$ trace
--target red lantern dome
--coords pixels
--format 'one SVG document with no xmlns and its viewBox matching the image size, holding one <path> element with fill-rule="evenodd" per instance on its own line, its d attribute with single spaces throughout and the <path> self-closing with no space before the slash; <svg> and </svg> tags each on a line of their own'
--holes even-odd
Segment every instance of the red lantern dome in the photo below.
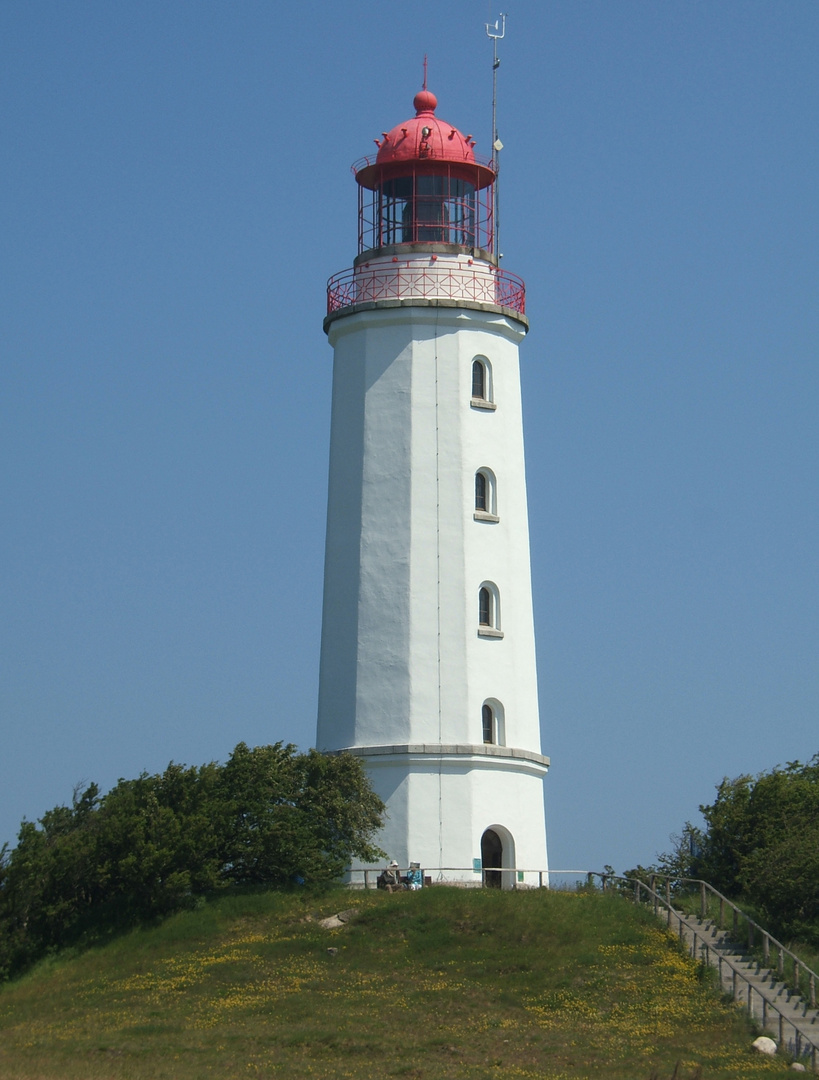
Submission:
<svg viewBox="0 0 819 1080">
<path fill-rule="evenodd" d="M 438 102 L 434 94 L 424 87 L 413 99 L 416 115 L 375 140 L 378 149 L 375 157 L 361 160 L 353 166 L 360 193 L 359 252 L 378 249 L 388 246 L 424 243 L 444 244 L 488 253 L 492 252 L 492 189 L 495 173 L 490 160 L 479 160 L 474 151 L 475 140 L 435 115 Z"/>
</svg>

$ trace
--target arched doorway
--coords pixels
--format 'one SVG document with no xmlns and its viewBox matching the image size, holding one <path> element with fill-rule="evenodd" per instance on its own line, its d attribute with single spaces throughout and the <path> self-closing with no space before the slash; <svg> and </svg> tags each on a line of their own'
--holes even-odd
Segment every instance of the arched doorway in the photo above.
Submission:
<svg viewBox="0 0 819 1080">
<path fill-rule="evenodd" d="M 481 838 L 481 852 L 482 866 L 484 870 L 484 879 L 486 887 L 497 888 L 502 888 L 502 875 L 500 871 L 503 865 L 503 843 L 501 838 L 495 830 L 490 828 L 485 830 Z"/>
</svg>

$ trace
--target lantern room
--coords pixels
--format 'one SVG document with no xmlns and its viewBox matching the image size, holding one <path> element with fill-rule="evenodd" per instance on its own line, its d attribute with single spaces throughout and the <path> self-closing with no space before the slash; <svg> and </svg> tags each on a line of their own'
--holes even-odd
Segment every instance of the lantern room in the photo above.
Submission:
<svg viewBox="0 0 819 1080">
<path fill-rule="evenodd" d="M 474 152 L 475 140 L 434 115 L 438 99 L 424 87 L 414 98 L 415 116 L 375 140 L 378 149 L 374 158 L 364 158 L 352 166 L 359 189 L 359 254 L 395 246 L 426 244 L 445 245 L 477 253 L 493 262 L 493 187 L 495 175 L 491 160 L 480 160 Z"/>
</svg>

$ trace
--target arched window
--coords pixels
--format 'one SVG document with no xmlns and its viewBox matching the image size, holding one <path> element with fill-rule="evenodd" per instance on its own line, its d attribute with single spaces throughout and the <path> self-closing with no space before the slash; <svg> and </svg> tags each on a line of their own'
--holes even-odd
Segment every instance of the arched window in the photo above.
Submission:
<svg viewBox="0 0 819 1080">
<path fill-rule="evenodd" d="M 490 582 L 484 582 L 479 589 L 478 600 L 478 635 L 486 637 L 504 637 L 500 627 L 500 607 L 499 594 L 496 586 Z"/>
<path fill-rule="evenodd" d="M 489 698 L 482 706 L 482 733 L 483 743 L 489 745 L 505 745 L 504 716 L 504 711 L 500 702 Z"/>
<path fill-rule="evenodd" d="M 472 398 L 485 400 L 487 396 L 487 389 L 486 368 L 481 360 L 475 359 L 472 366 Z"/>
<path fill-rule="evenodd" d="M 485 585 L 478 594 L 478 621 L 481 626 L 492 626 L 492 594 Z"/>
<path fill-rule="evenodd" d="M 474 357 L 472 364 L 471 403 L 473 408 L 492 410 L 496 408 L 493 398 L 492 373 L 490 363 L 484 356 Z"/>
<path fill-rule="evenodd" d="M 497 509 L 495 476 L 490 469 L 483 467 L 475 473 L 474 519 L 481 521 L 498 522 Z"/>
<path fill-rule="evenodd" d="M 493 744 L 496 742 L 495 733 L 495 718 L 493 708 L 486 702 L 482 707 L 482 722 L 483 742 L 486 744 Z"/>
<path fill-rule="evenodd" d="M 484 512 L 488 510 L 487 491 L 488 486 L 486 476 L 484 472 L 478 471 L 475 477 L 475 509 Z"/>
</svg>

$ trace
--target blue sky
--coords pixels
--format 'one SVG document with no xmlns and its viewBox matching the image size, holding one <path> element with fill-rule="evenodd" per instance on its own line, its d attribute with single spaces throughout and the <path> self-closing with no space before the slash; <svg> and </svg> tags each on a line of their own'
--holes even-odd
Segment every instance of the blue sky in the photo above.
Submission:
<svg viewBox="0 0 819 1080">
<path fill-rule="evenodd" d="M 322 331 L 325 279 L 351 265 L 356 251 L 356 188 L 349 167 L 382 132 L 410 116 L 426 52 L 439 113 L 490 151 L 491 47 L 483 29 L 501 10 L 478 2 L 303 4 L 189 2 L 81 3 L 11 0 L 0 7 L 0 296 L 0 843 L 90 779 L 102 785 L 176 762 L 224 760 L 237 741 L 312 743 L 315 730 L 332 355 Z M 813 1 L 522 0 L 512 6 L 499 55 L 503 266 L 526 279 L 531 333 L 521 350 L 543 739 L 553 764 L 545 789 L 552 866 L 625 868 L 652 860 L 721 779 L 819 752 L 819 511 L 817 504 L 819 385 L 819 6 Z"/>
</svg>

